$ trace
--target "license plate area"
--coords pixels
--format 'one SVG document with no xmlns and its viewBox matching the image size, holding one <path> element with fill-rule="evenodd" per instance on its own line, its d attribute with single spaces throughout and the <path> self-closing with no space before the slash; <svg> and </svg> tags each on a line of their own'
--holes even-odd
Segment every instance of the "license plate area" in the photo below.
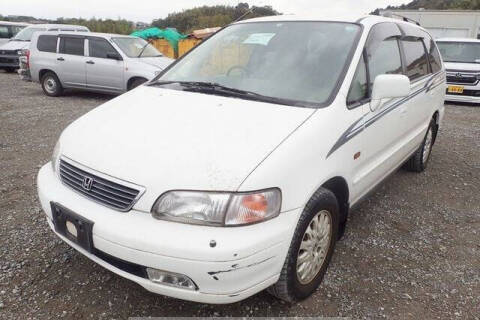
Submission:
<svg viewBox="0 0 480 320">
<path fill-rule="evenodd" d="M 92 231 L 94 223 L 87 219 L 58 204 L 58 203 L 51 202 L 52 215 L 55 231 L 89 252 L 93 252 L 93 244 Z"/>
<path fill-rule="evenodd" d="M 464 91 L 464 86 L 448 86 L 448 92 L 451 93 L 457 93 L 462 94 Z"/>
</svg>

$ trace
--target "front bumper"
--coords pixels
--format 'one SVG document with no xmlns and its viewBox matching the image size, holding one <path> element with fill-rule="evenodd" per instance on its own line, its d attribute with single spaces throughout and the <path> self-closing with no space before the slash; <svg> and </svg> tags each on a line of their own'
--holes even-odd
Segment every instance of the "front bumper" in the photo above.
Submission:
<svg viewBox="0 0 480 320">
<path fill-rule="evenodd" d="M 19 55 L 0 55 L 0 68 L 19 68 Z"/>
<path fill-rule="evenodd" d="M 451 102 L 455 102 L 472 103 L 476 103 L 476 104 L 480 103 L 480 97 L 464 95 L 455 95 L 447 94 L 445 100 Z"/>
<path fill-rule="evenodd" d="M 52 216 L 50 202 L 57 202 L 78 214 L 94 222 L 93 231 L 93 244 L 95 249 L 121 260 L 138 265 L 183 274 L 191 278 L 199 288 L 196 292 L 159 284 L 121 269 L 99 256 L 88 252 L 59 234 L 56 234 L 74 248 L 92 260 L 113 272 L 137 283 L 149 291 L 181 299 L 199 302 L 220 304 L 240 301 L 270 286 L 278 280 L 301 209 L 283 213 L 279 217 L 263 223 L 244 227 L 224 228 L 197 226 L 156 220 L 148 213 L 135 210 L 120 212 L 105 207 L 83 197 L 61 183 L 49 164 L 41 168 L 38 177 L 38 191 L 41 204 L 47 216 L 47 220 L 53 231 Z M 210 247 L 210 240 L 215 240 L 217 244 L 214 248 Z"/>
</svg>

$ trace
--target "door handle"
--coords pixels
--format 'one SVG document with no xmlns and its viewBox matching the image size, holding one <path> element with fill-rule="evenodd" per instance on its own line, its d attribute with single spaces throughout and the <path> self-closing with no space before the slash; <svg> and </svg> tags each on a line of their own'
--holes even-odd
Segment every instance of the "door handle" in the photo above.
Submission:
<svg viewBox="0 0 480 320">
<path fill-rule="evenodd" d="M 62 57 L 57 58 L 58 61 L 64 61 L 66 60 Z"/>
<path fill-rule="evenodd" d="M 85 62 L 88 64 L 93 64 L 91 65 L 95 64 L 95 62 L 91 60 Z"/>
</svg>

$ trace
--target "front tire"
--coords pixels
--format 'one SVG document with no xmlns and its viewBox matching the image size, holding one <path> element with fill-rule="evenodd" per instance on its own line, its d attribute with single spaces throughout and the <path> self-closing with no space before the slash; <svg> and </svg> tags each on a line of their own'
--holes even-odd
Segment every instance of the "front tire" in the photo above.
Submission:
<svg viewBox="0 0 480 320">
<path fill-rule="evenodd" d="M 289 250 L 283 267 L 278 282 L 269 288 L 268 291 L 278 298 L 291 303 L 305 299 L 315 292 L 322 281 L 325 274 L 333 253 L 339 229 L 339 206 L 336 198 L 333 193 L 326 189 L 320 188 L 314 195 L 307 204 L 299 220 L 291 242 Z"/>
<path fill-rule="evenodd" d="M 435 139 L 436 133 L 436 126 L 435 121 L 433 118 L 428 128 L 427 132 L 425 136 L 422 144 L 412 157 L 405 163 L 405 168 L 409 171 L 415 172 L 419 173 L 424 171 L 427 167 L 428 162 L 430 158 Z"/>
<path fill-rule="evenodd" d="M 47 72 L 42 76 L 41 81 L 42 88 L 45 94 L 52 97 L 56 97 L 60 96 L 63 92 L 63 88 L 57 76 L 52 72 Z"/>
</svg>

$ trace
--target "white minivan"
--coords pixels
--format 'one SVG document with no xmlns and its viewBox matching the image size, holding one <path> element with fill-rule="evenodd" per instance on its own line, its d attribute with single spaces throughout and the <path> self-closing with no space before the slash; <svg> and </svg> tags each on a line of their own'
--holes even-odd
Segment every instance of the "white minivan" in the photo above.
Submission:
<svg viewBox="0 0 480 320">
<path fill-rule="evenodd" d="M 349 213 L 374 187 L 402 165 L 419 173 L 426 168 L 444 113 L 445 71 L 435 43 L 425 30 L 413 24 L 376 16 L 338 18 L 327 16 L 314 18 L 289 15 L 253 19 L 232 24 L 212 36 L 173 64 L 150 82 L 110 101 L 86 114 L 64 130 L 54 150 L 51 162 L 41 168 L 38 177 L 39 198 L 49 225 L 58 237 L 89 258 L 115 273 L 137 283 L 152 292 L 183 299 L 207 303 L 232 303 L 246 298 L 266 288 L 278 298 L 288 301 L 299 301 L 311 295 L 320 284 L 327 270 L 336 242 L 344 232 Z"/>
<path fill-rule="evenodd" d="M 446 100 L 454 102 L 480 103 L 480 40 L 476 39 L 456 38 L 443 38 L 435 40 L 439 49 L 444 61 L 447 74 L 447 91 Z"/>
</svg>

